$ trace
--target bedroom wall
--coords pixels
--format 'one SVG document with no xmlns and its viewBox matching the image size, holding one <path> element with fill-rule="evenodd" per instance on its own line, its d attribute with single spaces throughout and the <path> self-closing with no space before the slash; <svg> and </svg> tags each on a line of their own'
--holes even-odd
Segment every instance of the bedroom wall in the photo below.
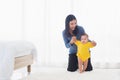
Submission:
<svg viewBox="0 0 120 80">
<path fill-rule="evenodd" d="M 95 48 L 91 49 L 92 53 L 91 52 L 92 62 L 93 64 L 102 65 L 109 63 L 111 64 L 120 63 L 120 58 L 119 60 L 120 53 L 119 49 L 120 49 L 120 34 L 119 30 L 120 22 L 119 24 L 120 18 L 119 0 L 89 0 L 64 0 L 66 1 L 58 0 L 60 1 L 54 0 L 5 0 L 4 1 L 0 1 L 0 30 L 0 40 L 25 40 L 30 41 L 34 43 L 37 49 L 38 53 L 38 64 L 43 65 L 48 65 L 65 66 L 67 65 L 68 51 L 65 47 L 63 42 L 62 33 L 64 26 L 65 17 L 69 14 L 71 13 L 75 14 L 76 17 L 78 21 L 78 24 L 83 26 L 88 34 L 89 34 L 91 40 L 95 40 L 97 42 L 97 46 Z"/>
<path fill-rule="evenodd" d="M 62 31 L 64 28 L 64 24 L 65 18 L 69 13 L 73 13 L 77 17 L 78 23 L 78 24 L 83 26 L 88 34 L 89 34 L 91 40 L 95 40 L 97 42 L 97 46 L 95 48 L 91 49 L 92 53 L 91 52 L 92 62 L 94 64 L 98 64 L 102 66 L 107 64 L 110 63 L 115 64 L 120 62 L 119 56 L 120 56 L 119 46 L 120 42 L 119 28 L 120 22 L 119 24 L 120 17 L 119 1 L 117 0 L 105 0 L 107 1 L 101 0 L 97 1 L 93 0 L 92 1 L 86 0 L 82 1 L 82 0 L 77 1 L 67 0 L 63 2 L 64 1 L 59 1 L 53 0 L 49 1 L 49 0 L 40 1 L 38 0 L 34 0 L 36 1 L 31 1 L 31 5 L 27 5 L 32 7 L 32 15 L 28 12 L 29 17 L 27 19 L 29 20 L 31 15 L 32 19 L 31 24 L 31 28 L 33 29 L 28 29 L 30 28 L 30 23 L 26 24 L 27 25 L 29 25 L 27 29 L 27 26 L 26 27 L 26 31 L 27 31 L 25 39 L 28 40 L 33 41 L 36 45 L 38 49 L 38 61 L 41 61 L 38 63 L 42 64 L 41 63 L 45 65 L 49 64 L 64 66 L 67 64 L 68 50 L 65 48 L 62 37 Z M 31 7 L 28 7 L 27 10 Z M 33 33 L 30 32 L 33 31 Z M 53 3 L 54 1 L 54 5 Z"/>
<path fill-rule="evenodd" d="M 119 0 L 86 0 L 82 1 L 80 0 L 78 1 L 74 1 L 73 4 L 73 11 L 75 15 L 76 15 L 79 20 L 79 22 L 78 23 L 82 25 L 85 29 L 86 31 L 89 35 L 91 40 L 95 40 L 97 42 L 97 46 L 95 48 L 91 49 L 92 51 L 92 55 L 91 53 L 92 58 L 92 62 L 95 63 L 100 63 L 99 65 L 103 66 L 104 65 L 109 66 L 109 63 L 114 65 L 114 67 L 116 63 L 119 63 L 119 68 L 120 66 L 120 58 L 119 60 L 120 52 L 120 34 L 119 36 L 120 32 L 119 30 L 120 22 L 119 24 L 120 18 L 120 9 Z"/>
<path fill-rule="evenodd" d="M 0 0 L 0 41 L 4 41 L 15 40 L 21 40 L 23 37 L 23 0 Z"/>
</svg>

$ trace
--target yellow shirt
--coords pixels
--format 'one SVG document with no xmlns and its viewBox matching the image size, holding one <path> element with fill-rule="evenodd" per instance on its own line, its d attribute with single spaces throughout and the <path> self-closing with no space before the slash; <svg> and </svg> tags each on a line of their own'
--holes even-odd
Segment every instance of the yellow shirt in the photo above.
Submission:
<svg viewBox="0 0 120 80">
<path fill-rule="evenodd" d="M 91 42 L 88 42 L 84 44 L 82 43 L 81 43 L 78 39 L 75 43 L 77 47 L 77 54 L 78 58 L 79 58 L 83 61 L 88 60 L 86 59 L 90 58 L 90 55 L 89 48 L 92 48 L 93 46 Z"/>
</svg>

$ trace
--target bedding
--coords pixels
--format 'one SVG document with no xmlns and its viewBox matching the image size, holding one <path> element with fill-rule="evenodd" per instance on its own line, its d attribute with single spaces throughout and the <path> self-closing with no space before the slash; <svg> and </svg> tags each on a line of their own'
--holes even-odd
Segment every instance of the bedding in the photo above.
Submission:
<svg viewBox="0 0 120 80">
<path fill-rule="evenodd" d="M 0 44 L 0 80 L 10 80 L 11 77 L 13 72 L 14 68 L 15 57 L 18 57 L 30 54 L 32 54 L 34 59 L 36 59 L 36 49 L 34 45 L 30 42 L 24 41 L 13 41 L 5 42 L 1 41 Z"/>
</svg>

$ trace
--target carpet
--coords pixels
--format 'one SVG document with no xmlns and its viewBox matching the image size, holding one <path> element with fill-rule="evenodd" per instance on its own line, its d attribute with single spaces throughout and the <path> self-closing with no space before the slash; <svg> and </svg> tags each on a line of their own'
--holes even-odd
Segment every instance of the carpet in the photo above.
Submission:
<svg viewBox="0 0 120 80">
<path fill-rule="evenodd" d="M 120 69 L 94 69 L 94 70 L 89 72 L 79 73 L 79 71 L 71 72 L 66 71 L 66 68 L 60 68 L 48 67 L 45 67 L 41 68 L 34 68 L 33 72 L 29 75 L 21 79 L 18 80 L 120 80 Z"/>
</svg>

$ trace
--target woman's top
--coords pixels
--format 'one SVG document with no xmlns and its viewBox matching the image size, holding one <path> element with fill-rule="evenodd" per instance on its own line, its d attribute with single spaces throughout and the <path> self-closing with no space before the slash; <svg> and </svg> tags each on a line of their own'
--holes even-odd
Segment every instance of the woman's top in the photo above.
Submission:
<svg viewBox="0 0 120 80">
<path fill-rule="evenodd" d="M 77 52 L 77 48 L 75 44 L 70 44 L 70 41 L 72 37 L 72 34 L 71 36 L 67 36 L 65 33 L 65 29 L 62 33 L 64 42 L 67 49 L 68 47 L 69 49 L 69 54 L 73 54 Z M 78 26 L 77 25 L 78 31 L 78 32 L 76 36 L 77 39 L 80 40 L 81 35 L 85 33 L 85 32 L 83 28 L 84 27 Z"/>
</svg>

